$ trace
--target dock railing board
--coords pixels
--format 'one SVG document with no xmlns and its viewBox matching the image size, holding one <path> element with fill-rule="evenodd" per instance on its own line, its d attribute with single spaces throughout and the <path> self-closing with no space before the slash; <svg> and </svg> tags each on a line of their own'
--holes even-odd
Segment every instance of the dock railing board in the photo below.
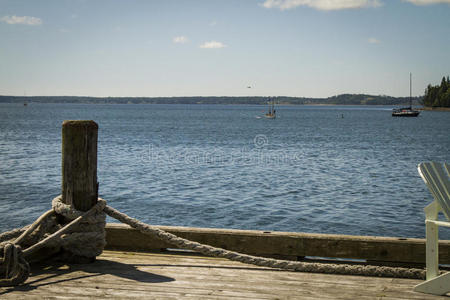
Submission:
<svg viewBox="0 0 450 300">
<path fill-rule="evenodd" d="M 300 260 L 307 256 L 314 257 L 346 259 L 357 259 L 364 260 L 368 263 L 378 265 L 392 265 L 399 264 L 415 266 L 425 264 L 425 239 L 387 237 L 323 234 L 288 232 L 221 229 L 168 226 L 154 226 L 163 230 L 184 238 L 213 246 L 247 254 L 266 257 L 273 257 L 281 259 Z M 144 234 L 124 224 L 108 223 L 106 227 L 106 249 L 134 251 L 146 251 L 155 252 L 174 247 L 169 244 L 158 239 Z M 439 245 L 439 259 L 442 264 L 450 264 L 450 240 L 440 240 Z"/>
</svg>

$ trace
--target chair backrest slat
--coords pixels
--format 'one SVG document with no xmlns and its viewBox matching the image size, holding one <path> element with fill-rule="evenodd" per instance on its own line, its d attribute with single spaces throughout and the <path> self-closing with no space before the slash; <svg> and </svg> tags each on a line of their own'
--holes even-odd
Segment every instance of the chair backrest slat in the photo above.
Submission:
<svg viewBox="0 0 450 300">
<path fill-rule="evenodd" d="M 434 162 L 427 162 L 419 164 L 418 169 L 421 176 L 435 199 L 439 204 L 442 208 L 444 214 L 450 221 L 450 166 L 447 164 L 442 165 L 442 164 Z"/>
</svg>

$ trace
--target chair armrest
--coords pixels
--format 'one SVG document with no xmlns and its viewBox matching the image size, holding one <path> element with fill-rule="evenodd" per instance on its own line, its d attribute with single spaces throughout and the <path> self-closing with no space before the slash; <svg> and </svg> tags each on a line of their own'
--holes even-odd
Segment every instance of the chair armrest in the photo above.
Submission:
<svg viewBox="0 0 450 300">
<path fill-rule="evenodd" d="M 440 221 L 427 219 L 425 222 L 428 223 L 433 223 L 439 226 L 450 227 L 450 222 Z"/>
</svg>

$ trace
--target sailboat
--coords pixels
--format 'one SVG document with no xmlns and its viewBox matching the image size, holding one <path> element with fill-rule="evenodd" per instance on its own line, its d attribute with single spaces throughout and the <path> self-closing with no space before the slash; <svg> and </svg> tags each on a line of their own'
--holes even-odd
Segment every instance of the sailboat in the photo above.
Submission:
<svg viewBox="0 0 450 300">
<path fill-rule="evenodd" d="M 409 107 L 405 107 L 401 108 L 393 109 L 392 114 L 393 117 L 417 117 L 420 113 L 420 111 L 412 108 L 412 88 L 411 90 L 412 83 L 411 85 L 412 78 L 411 80 L 412 76 L 410 72 L 410 103 Z"/>
<path fill-rule="evenodd" d="M 269 109 L 267 113 L 265 115 L 266 118 L 275 119 L 276 117 L 276 111 L 274 107 L 274 100 L 268 102 Z"/>
</svg>

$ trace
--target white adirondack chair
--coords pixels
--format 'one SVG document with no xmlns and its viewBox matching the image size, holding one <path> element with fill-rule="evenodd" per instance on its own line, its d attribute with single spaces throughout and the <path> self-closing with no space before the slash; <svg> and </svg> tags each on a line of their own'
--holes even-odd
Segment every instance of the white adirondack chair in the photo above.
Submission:
<svg viewBox="0 0 450 300">
<path fill-rule="evenodd" d="M 424 208 L 425 213 L 426 235 L 426 281 L 416 286 L 414 290 L 420 292 L 438 295 L 444 295 L 450 292 L 450 271 L 439 276 L 438 252 L 438 226 L 450 227 L 450 166 L 446 163 L 443 165 L 439 163 L 431 162 L 419 164 L 418 169 L 419 173 L 425 182 L 434 198 L 433 202 Z M 438 213 L 442 211 L 448 221 L 438 221 Z"/>
</svg>

